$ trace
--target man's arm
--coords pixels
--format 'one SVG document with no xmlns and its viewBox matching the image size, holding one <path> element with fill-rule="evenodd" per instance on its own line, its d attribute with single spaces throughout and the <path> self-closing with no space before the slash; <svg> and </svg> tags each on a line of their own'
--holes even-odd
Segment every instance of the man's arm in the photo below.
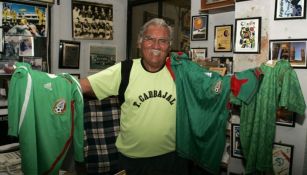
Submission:
<svg viewBox="0 0 307 175">
<path fill-rule="evenodd" d="M 80 83 L 83 95 L 86 97 L 90 97 L 94 98 L 93 97 L 97 98 L 94 92 L 88 79 L 86 78 L 82 78 L 81 80 L 80 78 Z"/>
</svg>

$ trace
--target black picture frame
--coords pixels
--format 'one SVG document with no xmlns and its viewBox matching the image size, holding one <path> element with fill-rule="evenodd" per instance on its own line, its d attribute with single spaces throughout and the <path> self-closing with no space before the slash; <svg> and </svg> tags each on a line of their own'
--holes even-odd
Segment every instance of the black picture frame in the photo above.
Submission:
<svg viewBox="0 0 307 175">
<path fill-rule="evenodd" d="M 302 0 L 290 1 L 292 2 L 285 0 L 275 0 L 275 5 L 274 20 L 283 20 L 302 19 L 306 19 L 306 0 Z"/>
<path fill-rule="evenodd" d="M 218 25 L 214 27 L 214 52 L 232 52 L 233 48 L 233 25 Z"/>
<path fill-rule="evenodd" d="M 279 39 L 275 40 L 269 40 L 269 60 L 277 60 L 284 59 L 288 60 L 293 68 L 307 68 L 307 52 L 306 54 L 307 48 L 307 39 Z"/>
<path fill-rule="evenodd" d="M 253 17 L 251 18 L 239 18 L 235 19 L 235 34 L 234 49 L 234 53 L 247 54 L 258 54 L 260 53 L 261 39 L 261 17 Z"/>
<path fill-rule="evenodd" d="M 209 19 L 208 15 L 199 15 L 195 16 L 192 16 L 191 24 L 192 22 L 191 29 L 191 40 L 194 41 L 208 40 L 208 17 Z"/>
<path fill-rule="evenodd" d="M 276 113 L 276 125 L 278 125 L 290 127 L 295 127 L 295 125 L 296 113 L 291 111 L 289 111 L 283 108 L 279 108 Z"/>
<path fill-rule="evenodd" d="M 74 41 L 60 40 L 59 49 L 59 68 L 78 69 L 79 69 L 80 59 L 80 42 L 76 41 Z"/>
<path fill-rule="evenodd" d="M 293 154 L 294 150 L 294 145 L 292 145 L 281 143 L 274 143 L 273 146 L 273 153 L 272 157 L 273 163 L 273 167 L 275 174 L 291 175 L 292 173 Z"/>
<path fill-rule="evenodd" d="M 237 158 L 242 159 L 243 157 L 241 146 L 240 137 L 240 125 L 235 123 L 231 124 L 231 156 Z"/>
</svg>

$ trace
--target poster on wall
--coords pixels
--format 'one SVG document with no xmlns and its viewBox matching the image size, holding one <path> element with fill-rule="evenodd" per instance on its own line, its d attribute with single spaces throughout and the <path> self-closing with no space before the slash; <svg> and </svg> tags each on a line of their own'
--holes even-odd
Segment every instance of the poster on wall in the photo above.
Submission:
<svg viewBox="0 0 307 175">
<path fill-rule="evenodd" d="M 73 38 L 78 39 L 94 39 L 113 40 L 113 4 L 91 3 L 83 1 L 73 0 L 72 3 L 72 30 Z"/>
<path fill-rule="evenodd" d="M 3 2 L 2 5 L 2 16 L 1 20 L 3 29 L 5 35 L 14 35 L 27 36 L 42 37 L 46 37 L 47 35 L 47 14 L 48 10 L 46 6 L 27 4 L 8 2 Z"/>
<path fill-rule="evenodd" d="M 115 64 L 116 62 L 116 47 L 112 46 L 93 45 L 90 45 L 90 71 L 102 70 Z"/>
<path fill-rule="evenodd" d="M 274 143 L 273 146 L 273 164 L 274 174 L 277 175 L 290 175 L 292 174 L 292 170 L 293 152 L 294 146 L 292 145 L 285 144 L 281 143 Z"/>
<path fill-rule="evenodd" d="M 276 0 L 275 3 L 275 12 L 274 19 L 277 20 L 283 20 L 300 19 L 305 19 L 306 17 L 306 0 Z"/>
<path fill-rule="evenodd" d="M 192 21 L 191 36 L 191 40 L 208 40 L 208 15 L 199 15 L 197 16 L 192 16 Z"/>
</svg>

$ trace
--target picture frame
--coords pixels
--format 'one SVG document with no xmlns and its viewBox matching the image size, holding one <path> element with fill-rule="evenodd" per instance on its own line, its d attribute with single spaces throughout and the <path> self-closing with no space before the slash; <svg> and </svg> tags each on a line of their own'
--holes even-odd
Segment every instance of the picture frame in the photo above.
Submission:
<svg viewBox="0 0 307 175">
<path fill-rule="evenodd" d="M 269 59 L 272 60 L 277 60 L 284 59 L 288 60 L 293 68 L 307 68 L 307 63 L 306 59 L 307 57 L 306 53 L 307 49 L 307 39 L 280 39 L 276 40 L 270 40 L 269 43 Z"/>
<path fill-rule="evenodd" d="M 219 73 L 222 77 L 223 76 L 226 74 L 226 68 L 224 67 L 210 67 L 209 70 L 215 72 Z"/>
<path fill-rule="evenodd" d="M 113 40 L 113 4 L 108 4 L 89 2 L 76 0 L 72 0 L 72 36 L 74 39 L 101 40 Z"/>
<path fill-rule="evenodd" d="M 192 60 L 192 61 L 196 61 L 196 62 L 201 60 L 205 60 L 207 57 L 207 50 L 209 50 L 205 47 L 201 48 L 191 48 L 190 50 L 191 56 L 190 56 Z"/>
<path fill-rule="evenodd" d="M 243 157 L 241 146 L 240 139 L 240 125 L 235 123 L 232 123 L 231 126 L 231 156 L 237 158 L 242 159 Z"/>
<path fill-rule="evenodd" d="M 35 70 L 37 70 L 42 71 L 43 69 L 43 59 L 40 57 L 24 57 L 23 56 L 22 61 L 30 64 L 32 69 Z"/>
<path fill-rule="evenodd" d="M 115 46 L 97 45 L 90 45 L 90 61 L 89 65 L 90 65 L 89 69 L 92 71 L 96 71 L 105 69 L 115 64 L 116 62 L 116 48 Z"/>
<path fill-rule="evenodd" d="M 291 111 L 289 111 L 283 108 L 279 108 L 276 113 L 276 125 L 278 125 L 290 127 L 295 127 L 295 123 L 296 113 Z"/>
<path fill-rule="evenodd" d="M 192 17 L 191 24 L 192 22 L 191 29 L 191 40 L 193 41 L 208 40 L 208 15 L 200 15 L 196 16 L 192 16 Z"/>
<path fill-rule="evenodd" d="M 292 145 L 281 143 L 274 143 L 273 146 L 273 165 L 274 173 L 277 175 L 281 174 L 286 175 L 291 175 L 292 173 L 293 154 L 294 150 L 294 145 Z"/>
<path fill-rule="evenodd" d="M 235 4 L 234 0 L 201 0 L 201 10 L 211 10 L 215 9 L 222 8 L 230 6 L 233 6 Z"/>
<path fill-rule="evenodd" d="M 233 74 L 233 57 L 211 57 L 211 61 L 214 62 L 218 62 L 218 66 L 221 68 L 225 68 L 226 70 L 226 74 Z"/>
<path fill-rule="evenodd" d="M 19 39 L 19 56 L 34 56 L 34 41 L 33 37 L 25 36 L 20 36 Z"/>
<path fill-rule="evenodd" d="M 80 42 L 76 41 L 60 40 L 59 49 L 59 68 L 78 69 L 79 69 L 80 59 Z"/>
<path fill-rule="evenodd" d="M 260 53 L 261 39 L 261 17 L 254 17 L 250 18 L 239 18 L 235 19 L 235 34 L 234 49 L 234 53 L 249 54 L 253 53 L 255 54 Z"/>
<path fill-rule="evenodd" d="M 80 74 L 78 73 L 71 73 L 73 74 L 69 74 L 71 75 L 77 79 L 78 81 L 80 78 Z"/>
<path fill-rule="evenodd" d="M 301 19 L 306 19 L 306 0 L 298 0 L 294 1 L 282 0 L 275 0 L 275 7 L 274 20 L 282 20 Z"/>
<path fill-rule="evenodd" d="M 232 52 L 233 29 L 233 25 L 217 25 L 219 26 L 215 26 L 214 33 L 214 52 Z"/>
</svg>

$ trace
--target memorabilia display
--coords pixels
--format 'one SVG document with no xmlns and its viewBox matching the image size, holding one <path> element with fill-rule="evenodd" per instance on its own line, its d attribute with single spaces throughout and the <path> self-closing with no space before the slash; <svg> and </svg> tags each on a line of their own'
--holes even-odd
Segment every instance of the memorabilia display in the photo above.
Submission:
<svg viewBox="0 0 307 175">
<path fill-rule="evenodd" d="M 214 37 L 214 52 L 232 52 L 232 44 L 233 26 L 231 25 L 223 25 L 219 26 L 215 26 Z"/>
<path fill-rule="evenodd" d="M 260 49 L 261 39 L 260 41 L 261 35 L 261 17 L 255 17 L 251 18 L 247 18 L 235 19 L 235 43 L 234 41 L 235 48 L 234 52 L 237 53 L 260 53 Z"/>
<path fill-rule="evenodd" d="M 306 17 L 306 0 L 275 0 L 275 12 L 274 19 L 277 20 L 281 20 L 298 19 L 305 19 Z"/>
<path fill-rule="evenodd" d="M 90 70 L 101 70 L 111 66 L 115 64 L 116 62 L 116 47 L 112 46 L 93 45 L 90 45 Z"/>
</svg>

